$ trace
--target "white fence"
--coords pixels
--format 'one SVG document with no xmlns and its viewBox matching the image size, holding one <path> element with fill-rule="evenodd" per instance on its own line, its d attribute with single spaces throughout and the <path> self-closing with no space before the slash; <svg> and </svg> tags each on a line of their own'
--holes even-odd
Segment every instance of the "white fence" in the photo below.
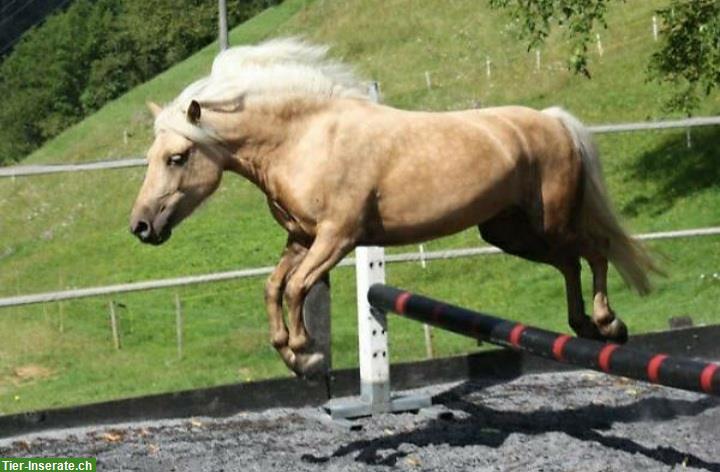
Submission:
<svg viewBox="0 0 720 472">
<path fill-rule="evenodd" d="M 121 293 L 142 291 L 207 283 L 267 275 L 273 270 L 272 266 L 231 271 L 114 285 L 32 294 L 0 298 L 0 308 L 59 301 Z M 16 177 L 68 172 L 115 169 L 145 166 L 146 162 L 141 158 L 124 159 L 77 164 L 16 166 L 0 168 L 0 177 Z M 594 133 L 614 133 L 700 127 L 720 125 L 720 116 L 714 116 L 674 120 L 597 125 L 588 127 Z M 490 246 L 426 252 L 422 247 L 420 252 L 386 255 L 385 260 L 390 263 L 399 262 L 425 262 L 430 260 L 460 258 L 502 253 L 499 249 Z M 720 227 L 701 228 L 658 232 L 636 235 L 638 239 L 649 240 L 681 238 L 714 235 L 720 235 Z M 346 258 L 338 265 L 347 266 L 356 264 L 354 258 Z"/>
<path fill-rule="evenodd" d="M 33 294 L 0 298 L 0 308 L 61 301 L 122 293 L 143 291 L 184 286 L 262 276 L 270 274 L 274 267 L 268 266 L 263 267 L 172 278 L 151 280 L 139 282 Z M 492 246 L 452 249 L 436 251 L 423 251 L 383 255 L 386 263 L 418 262 L 500 254 L 501 250 Z M 636 239 L 647 240 L 658 240 L 720 235 L 720 226 L 703 228 L 647 233 L 635 235 Z M 337 266 L 352 266 L 356 264 L 355 258 L 348 257 L 342 260 Z"/>
<path fill-rule="evenodd" d="M 38 165 L 24 165 L 0 168 L 0 177 L 8 177 L 13 178 L 21 176 L 29 176 L 59 173 L 98 170 L 103 170 L 124 168 L 145 166 L 147 161 L 143 158 L 126 158 L 122 159 L 74 164 Z"/>
<path fill-rule="evenodd" d="M 146 166 L 145 158 L 132 157 L 123 159 L 74 164 L 50 165 L 23 165 L 0 168 L 0 178 L 8 178 L 69 172 L 116 169 Z M 613 124 L 592 125 L 587 127 L 594 133 L 599 134 L 676 129 L 688 129 L 698 127 L 715 126 L 720 125 L 720 116 L 710 116 L 708 117 L 698 117 L 675 120 L 668 120 L 652 122 L 636 122 Z"/>
<path fill-rule="evenodd" d="M 594 125 L 588 127 L 594 134 L 598 134 L 624 132 L 645 131 L 656 130 L 664 130 L 678 128 L 688 128 L 720 125 L 720 116 L 711 116 L 709 117 L 698 117 L 675 120 L 666 120 L 654 122 L 637 122 L 617 124 Z"/>
</svg>

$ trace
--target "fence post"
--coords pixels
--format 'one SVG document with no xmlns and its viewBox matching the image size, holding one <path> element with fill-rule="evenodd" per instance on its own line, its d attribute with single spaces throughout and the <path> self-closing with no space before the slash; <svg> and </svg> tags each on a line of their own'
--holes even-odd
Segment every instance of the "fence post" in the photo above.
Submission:
<svg viewBox="0 0 720 472">
<path fill-rule="evenodd" d="M 58 310 L 59 320 L 58 327 L 60 334 L 64 333 L 64 304 L 62 301 L 58 302 Z"/>
<path fill-rule="evenodd" d="M 109 303 L 110 317 L 112 336 L 115 349 L 118 350 L 121 348 L 117 319 L 115 308 L 115 303 L 111 300 Z"/>
<path fill-rule="evenodd" d="M 228 34 L 227 9 L 226 0 L 218 0 L 218 39 L 220 51 L 223 51 L 227 49 L 229 45 Z"/>
<path fill-rule="evenodd" d="M 182 359 L 183 355 L 183 336 L 184 324 L 182 307 L 179 295 L 176 291 L 175 296 L 175 302 L 176 324 L 176 328 L 177 350 L 178 359 Z"/>
<path fill-rule="evenodd" d="M 653 14 L 652 21 L 652 29 L 653 37 L 654 41 L 658 41 L 658 27 L 657 16 Z"/>
<path fill-rule="evenodd" d="M 425 341 L 426 357 L 431 360 L 434 356 L 433 341 L 432 327 L 427 324 L 423 324 L 424 338 Z M 420 243 L 419 247 L 421 267 L 424 269 L 427 267 L 425 256 L 424 245 Z"/>
<path fill-rule="evenodd" d="M 64 305 L 61 300 L 58 304 L 59 324 L 58 328 L 60 333 L 64 333 Z M 65 289 L 64 282 L 64 278 L 61 272 L 58 276 L 59 284 L 61 290 Z"/>
<path fill-rule="evenodd" d="M 329 375 L 332 365 L 331 318 L 331 303 L 330 280 L 329 275 L 327 275 L 315 283 L 306 296 L 303 307 L 305 327 L 314 343 L 316 350 L 323 353 L 325 360 L 325 374 L 326 382 L 329 381 Z"/>
<path fill-rule="evenodd" d="M 423 325 L 425 342 L 426 352 L 426 357 L 433 360 L 434 356 L 433 335 L 431 326 L 425 323 Z"/>
</svg>

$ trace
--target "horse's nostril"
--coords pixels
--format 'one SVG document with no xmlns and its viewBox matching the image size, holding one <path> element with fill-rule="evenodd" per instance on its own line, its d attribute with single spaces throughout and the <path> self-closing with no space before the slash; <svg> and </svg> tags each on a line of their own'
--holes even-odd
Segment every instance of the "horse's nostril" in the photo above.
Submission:
<svg viewBox="0 0 720 472">
<path fill-rule="evenodd" d="M 147 239 L 150 235 L 150 225 L 146 221 L 140 220 L 136 222 L 133 228 L 131 228 L 132 233 L 138 237 L 143 240 Z"/>
</svg>

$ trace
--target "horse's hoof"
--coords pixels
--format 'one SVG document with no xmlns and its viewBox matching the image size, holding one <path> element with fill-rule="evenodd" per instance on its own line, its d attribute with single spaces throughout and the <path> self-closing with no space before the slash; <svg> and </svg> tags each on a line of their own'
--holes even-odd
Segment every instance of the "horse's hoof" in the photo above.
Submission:
<svg viewBox="0 0 720 472">
<path fill-rule="evenodd" d="M 290 370 L 295 371 L 296 357 L 295 353 L 290 350 L 287 346 L 277 348 L 279 354 L 283 361 Z"/>
<path fill-rule="evenodd" d="M 620 344 L 625 344 L 628 340 L 628 331 L 626 326 L 624 322 L 618 318 L 615 318 L 611 323 L 606 326 L 601 330 L 603 334 L 607 340 Z"/>
<path fill-rule="evenodd" d="M 307 379 L 318 379 L 324 376 L 328 369 L 327 368 L 324 354 L 317 352 L 310 353 L 295 353 L 295 364 L 293 370 L 298 376 Z"/>
<path fill-rule="evenodd" d="M 580 322 L 571 323 L 571 327 L 578 337 L 586 339 L 596 340 L 601 341 L 606 341 L 607 337 L 603 335 L 595 324 L 591 320 L 588 316 Z"/>
</svg>

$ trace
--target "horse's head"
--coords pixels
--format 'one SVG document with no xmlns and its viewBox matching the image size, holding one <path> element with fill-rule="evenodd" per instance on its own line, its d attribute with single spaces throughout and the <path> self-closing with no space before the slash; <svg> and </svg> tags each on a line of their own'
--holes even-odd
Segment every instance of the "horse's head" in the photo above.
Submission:
<svg viewBox="0 0 720 472">
<path fill-rule="evenodd" d="M 169 238 L 174 227 L 193 212 L 200 204 L 216 190 L 220 182 L 223 169 L 222 156 L 208 145 L 195 142 L 187 137 L 193 133 L 182 133 L 172 127 L 164 127 L 160 128 L 156 127 L 155 139 L 147 154 L 148 169 L 143 184 L 133 207 L 130 219 L 130 231 L 143 242 L 156 245 L 161 244 Z M 201 112 L 200 105 L 192 100 L 183 117 L 190 130 L 199 124 Z M 158 105 L 148 104 L 156 119 L 163 111 Z"/>
</svg>

